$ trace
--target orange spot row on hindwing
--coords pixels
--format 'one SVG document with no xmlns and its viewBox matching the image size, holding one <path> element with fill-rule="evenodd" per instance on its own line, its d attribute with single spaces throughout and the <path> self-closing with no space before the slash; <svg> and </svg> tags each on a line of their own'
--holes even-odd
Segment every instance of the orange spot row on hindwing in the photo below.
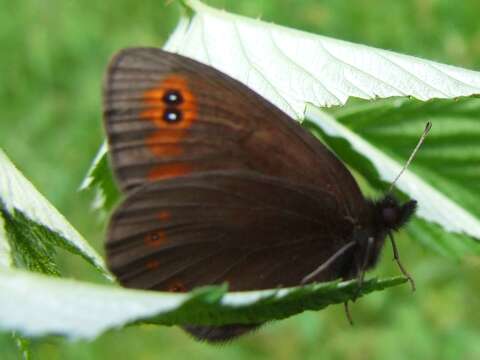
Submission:
<svg viewBox="0 0 480 360">
<path fill-rule="evenodd" d="M 163 230 L 157 230 L 159 231 L 155 231 L 147 233 L 144 238 L 144 241 L 147 246 L 156 248 L 161 246 L 167 242 L 167 237 Z"/>
<path fill-rule="evenodd" d="M 187 291 L 187 289 L 183 283 L 179 281 L 175 280 L 168 284 L 167 290 L 171 292 L 183 292 Z"/>
<path fill-rule="evenodd" d="M 157 157 L 168 157 L 175 161 L 175 158 L 183 154 L 182 139 L 187 135 L 187 131 L 192 125 L 198 117 L 197 100 L 195 96 L 189 87 L 187 79 L 183 76 L 179 74 L 171 74 L 162 80 L 157 86 L 144 92 L 143 97 L 145 108 L 139 115 L 141 119 L 152 122 L 155 126 L 156 130 L 145 138 L 145 144 L 152 154 Z M 186 164 L 180 164 L 173 162 L 172 164 L 168 164 L 151 169 L 148 175 L 149 180 L 157 180 L 182 175 L 191 171 L 191 167 Z"/>
<path fill-rule="evenodd" d="M 159 219 L 163 221 L 167 221 L 171 219 L 171 215 L 168 211 L 164 210 L 160 211 L 157 215 Z"/>
<path fill-rule="evenodd" d="M 160 264 L 161 263 L 157 260 L 149 260 L 145 265 L 145 267 L 149 270 L 154 270 L 158 268 L 159 268 Z"/>
</svg>

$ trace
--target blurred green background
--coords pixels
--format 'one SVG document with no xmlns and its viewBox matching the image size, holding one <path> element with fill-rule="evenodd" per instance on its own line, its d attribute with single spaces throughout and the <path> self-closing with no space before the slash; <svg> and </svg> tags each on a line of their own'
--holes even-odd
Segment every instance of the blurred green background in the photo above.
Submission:
<svg viewBox="0 0 480 360">
<path fill-rule="evenodd" d="M 0 145 L 19 168 L 95 247 L 101 251 L 105 219 L 90 210 L 92 195 L 76 191 L 93 157 L 102 141 L 100 88 L 105 66 L 113 52 L 127 46 L 142 45 L 161 46 L 175 25 L 179 15 L 176 4 L 167 5 L 161 0 L 128 1 L 120 0 L 105 2 L 89 0 L 0 0 Z M 230 344 L 214 347 L 193 341 L 177 328 L 142 326 L 110 332 L 92 342 L 72 342 L 54 337 L 31 342 L 33 357 L 37 359 L 281 359 L 480 359 L 480 258 L 469 257 L 460 263 L 434 255 L 406 237 L 399 236 L 398 241 L 403 261 L 417 281 L 418 292 L 411 294 L 407 286 L 374 294 L 358 301 L 351 309 L 356 323 L 352 328 L 346 321 L 342 307 L 333 307 L 318 313 L 307 313 L 266 326 L 260 331 Z M 453 1 L 449 0 L 239 0 L 223 1 L 219 0 L 206 3 L 238 13 L 330 36 L 414 55 L 473 69 L 480 70 L 480 2 L 476 0 Z M 83 260 L 62 252 L 58 256 L 66 275 L 89 281 L 104 282 Z M 19 356 L 11 335 L 0 335 L 0 359 L 15 359 Z M 372 275 L 398 275 L 388 247 L 381 263 Z"/>
</svg>

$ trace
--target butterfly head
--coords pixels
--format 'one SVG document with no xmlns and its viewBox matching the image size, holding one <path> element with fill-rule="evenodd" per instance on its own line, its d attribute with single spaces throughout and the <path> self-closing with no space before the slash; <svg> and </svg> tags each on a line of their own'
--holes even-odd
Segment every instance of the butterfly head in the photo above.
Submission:
<svg viewBox="0 0 480 360">
<path fill-rule="evenodd" d="M 388 194 L 382 199 L 374 204 L 376 221 L 377 225 L 379 228 L 380 232 L 385 232 L 395 231 L 399 229 L 409 220 L 416 210 L 417 204 L 416 200 L 410 200 L 402 204 L 392 195 Z"/>
<path fill-rule="evenodd" d="M 387 236 L 391 236 L 393 232 L 399 230 L 409 220 L 416 210 L 417 203 L 414 199 L 401 204 L 392 194 L 388 194 L 380 200 L 371 202 L 372 215 L 373 215 L 372 227 L 357 227 L 354 231 L 353 238 L 356 244 L 355 258 L 356 268 L 352 269 L 350 273 L 352 278 L 359 270 L 362 275 L 364 271 L 373 267 L 377 262 Z"/>
<path fill-rule="evenodd" d="M 403 274 L 410 280 L 413 290 L 415 287 L 413 280 L 406 270 L 401 265 L 398 253 L 393 237 L 393 231 L 399 230 L 411 217 L 415 212 L 417 205 L 416 200 L 410 200 L 402 204 L 391 194 L 387 194 L 383 199 L 369 203 L 373 213 L 373 219 L 368 221 L 374 226 L 372 227 L 358 225 L 354 227 L 353 234 L 353 240 L 344 247 L 349 247 L 352 243 L 354 257 L 343 276 L 344 279 L 348 279 L 357 278 L 360 290 L 366 271 L 374 267 L 377 262 L 387 236 L 391 239 L 395 258 Z"/>
</svg>

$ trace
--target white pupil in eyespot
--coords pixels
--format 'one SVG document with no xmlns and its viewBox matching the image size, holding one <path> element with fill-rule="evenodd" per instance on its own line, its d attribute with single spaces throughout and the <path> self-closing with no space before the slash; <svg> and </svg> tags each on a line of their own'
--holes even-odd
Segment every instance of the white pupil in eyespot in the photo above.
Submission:
<svg viewBox="0 0 480 360">
<path fill-rule="evenodd" d="M 169 121 L 173 121 L 177 120 L 178 116 L 175 112 L 169 112 L 167 115 L 167 117 Z"/>
<path fill-rule="evenodd" d="M 168 94 L 168 101 L 171 102 L 175 102 L 179 99 L 178 98 L 177 94 L 173 93 L 169 93 L 171 94 Z"/>
</svg>

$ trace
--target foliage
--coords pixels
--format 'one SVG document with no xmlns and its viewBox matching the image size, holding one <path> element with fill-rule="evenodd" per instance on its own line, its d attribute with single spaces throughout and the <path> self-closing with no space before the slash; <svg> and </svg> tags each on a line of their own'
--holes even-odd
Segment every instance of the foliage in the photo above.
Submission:
<svg viewBox="0 0 480 360">
<path fill-rule="evenodd" d="M 176 22 L 174 7 L 161 8 L 158 1 L 144 1 L 141 6 L 125 1 L 111 3 L 50 1 L 47 6 L 43 3 L 2 1 L 0 33 L 4 56 L 0 60 L 6 72 L 0 95 L 0 143 L 22 171 L 97 248 L 101 247 L 102 231 L 96 215 L 87 212 L 89 196 L 73 193 L 101 141 L 99 89 L 104 66 L 110 54 L 119 48 L 131 45 L 160 45 Z M 174 329 L 145 326 L 111 332 L 91 343 L 71 343 L 56 338 L 49 341 L 31 341 L 32 350 L 40 358 L 155 358 L 162 356 L 169 358 L 258 358 L 323 358 L 357 359 L 363 354 L 370 359 L 449 359 L 454 358 L 475 359 L 480 356 L 477 334 L 480 323 L 478 255 L 464 256 L 471 250 L 467 242 L 465 249 L 448 249 L 457 242 L 437 228 L 442 239 L 426 245 L 429 250 L 436 243 L 441 254 L 462 253 L 462 263 L 437 258 L 403 235 L 399 237 L 401 255 L 417 281 L 420 290 L 412 297 L 405 288 L 383 291 L 367 297 L 353 308 L 356 327 L 349 328 L 340 309 L 302 315 L 265 328 L 262 332 L 225 347 L 215 348 L 185 340 L 185 335 Z M 347 1 L 304 1 L 301 6 L 291 1 L 226 1 L 210 2 L 255 17 L 259 16 L 285 25 L 471 68 L 480 66 L 477 18 L 479 3 L 471 0 L 456 4 L 446 1 L 419 1 L 387 2 L 375 0 Z M 58 260 L 60 271 L 82 279 L 95 277 L 84 263 L 63 253 Z M 7 335 L 0 337 L 1 358 L 16 358 L 15 341 Z M 462 184 L 448 183 L 456 195 L 470 201 L 472 180 Z M 401 163 L 414 141 L 410 139 L 391 156 Z M 379 274 L 398 273 L 385 257 L 378 270 Z M 416 166 L 416 171 L 425 173 L 426 158 L 422 166 Z M 384 182 L 370 182 L 380 190 Z M 440 139 L 436 140 L 439 150 L 443 147 Z M 449 169 L 440 162 L 436 168 Z"/>
</svg>

